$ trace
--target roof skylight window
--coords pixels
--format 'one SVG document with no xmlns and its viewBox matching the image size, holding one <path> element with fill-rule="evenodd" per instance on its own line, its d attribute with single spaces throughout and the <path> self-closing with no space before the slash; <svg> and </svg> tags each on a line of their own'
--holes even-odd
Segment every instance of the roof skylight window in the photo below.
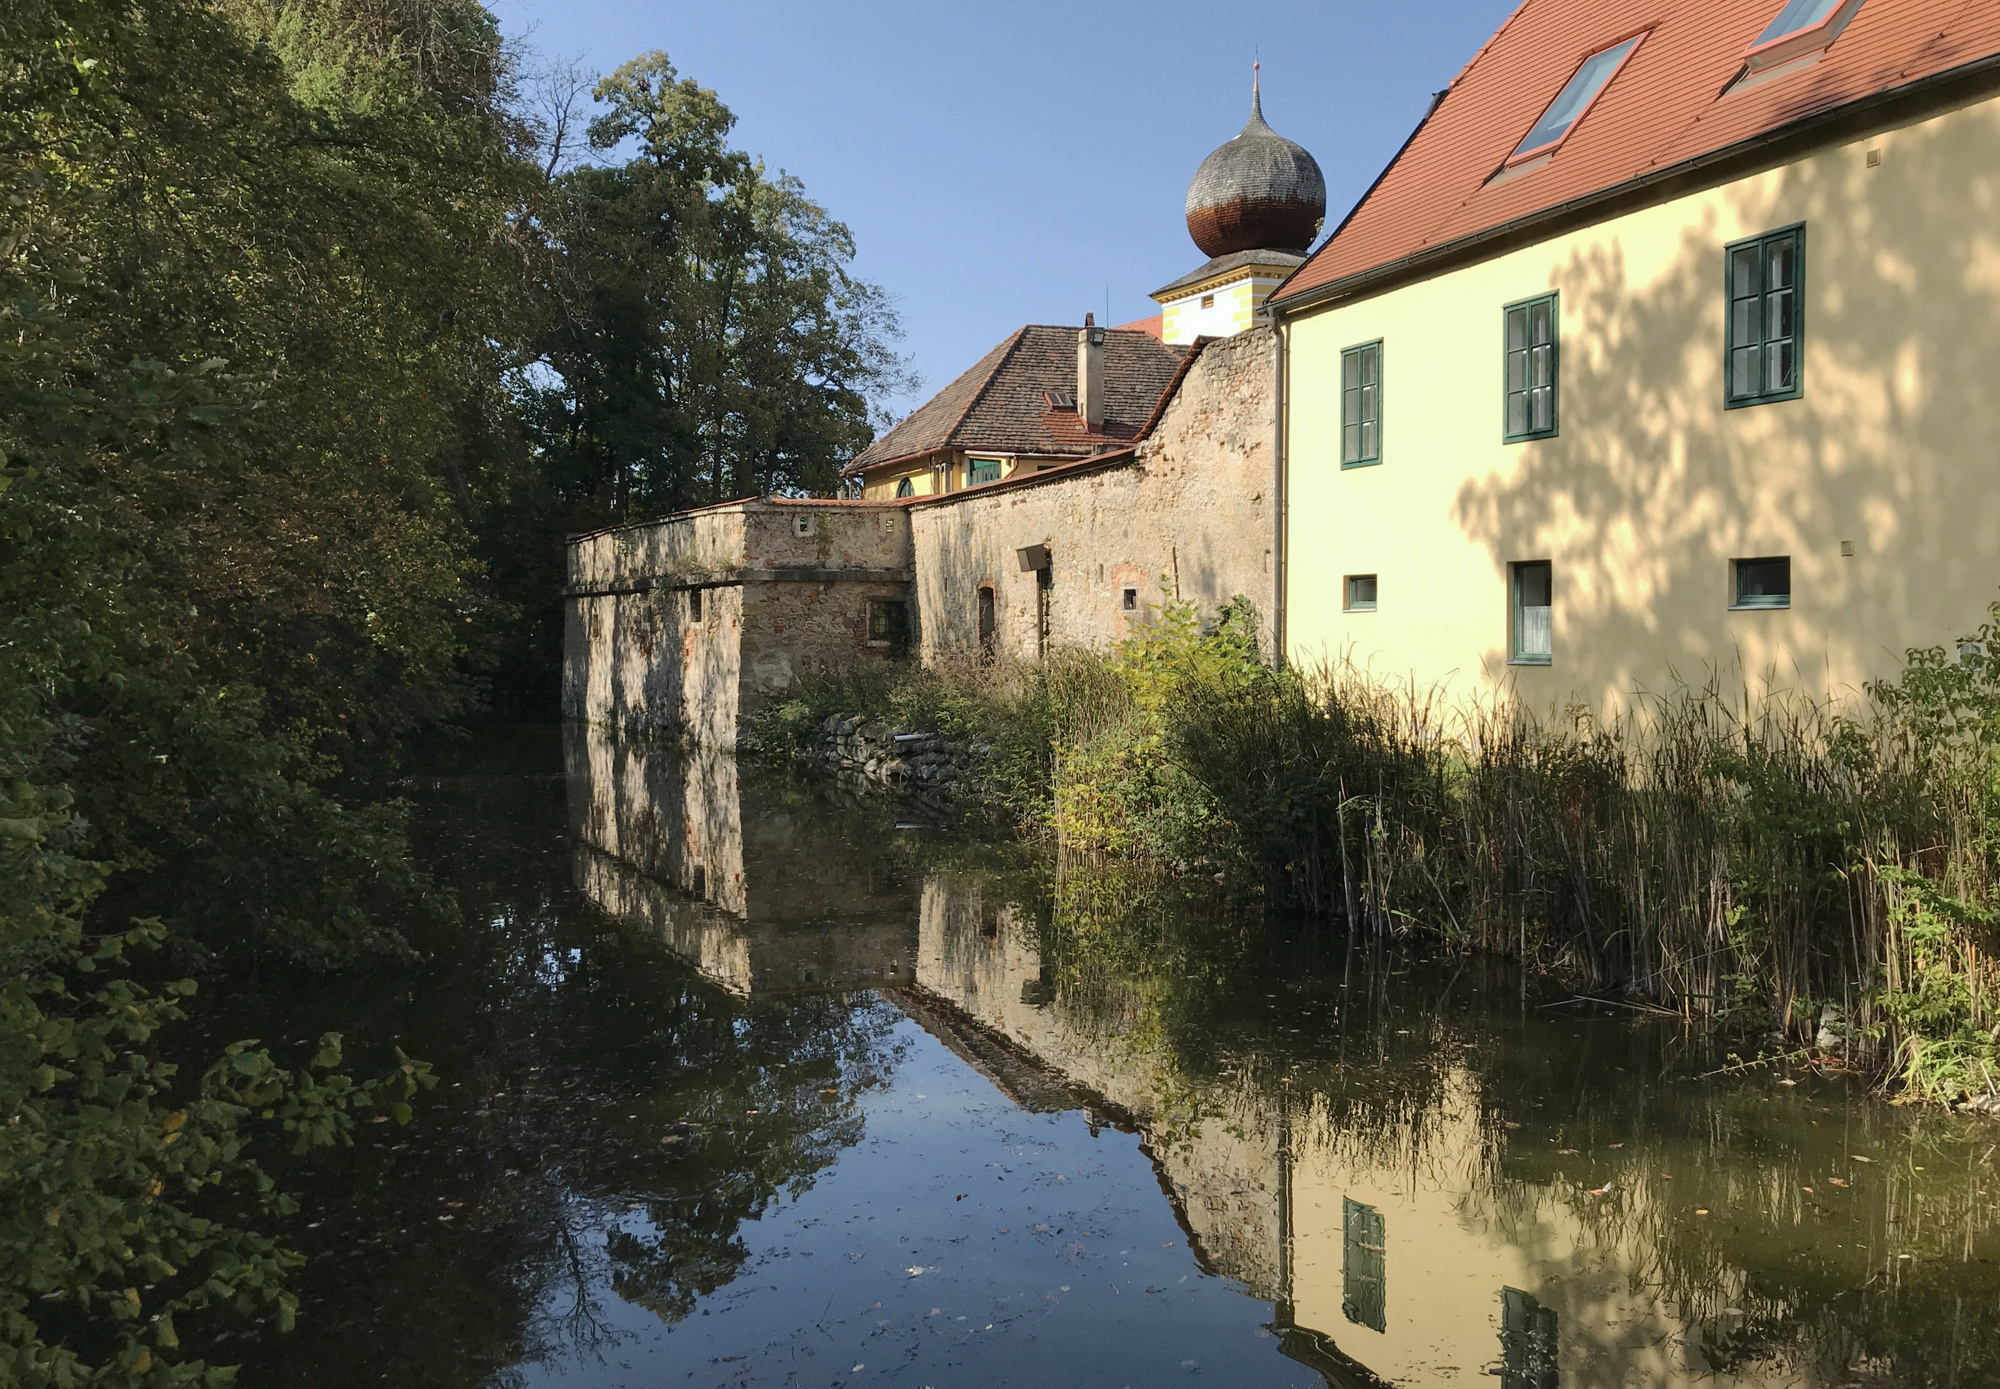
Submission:
<svg viewBox="0 0 2000 1389">
<path fill-rule="evenodd" d="M 1646 36 L 1642 32 L 1586 58 L 1507 161 L 1509 167 L 1554 152 L 1566 139 Z"/>
<path fill-rule="evenodd" d="M 1746 56 L 1747 73 L 1754 74 L 1807 55 L 1815 55 L 1832 44 L 1861 5 L 1862 0 L 1788 0 L 1753 43 Z"/>
</svg>

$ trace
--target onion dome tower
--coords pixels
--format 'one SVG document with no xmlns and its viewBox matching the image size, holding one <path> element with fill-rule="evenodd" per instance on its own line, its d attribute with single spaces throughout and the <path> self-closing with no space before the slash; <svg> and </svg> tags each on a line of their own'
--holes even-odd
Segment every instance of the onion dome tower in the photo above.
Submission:
<svg viewBox="0 0 2000 1389">
<path fill-rule="evenodd" d="M 1201 336 L 1228 336 L 1264 321 L 1263 304 L 1271 291 L 1305 259 L 1325 217 L 1326 193 L 1322 172 L 1309 151 L 1272 131 L 1261 112 L 1260 65 L 1253 65 L 1253 100 L 1249 120 L 1238 135 L 1211 153 L 1199 166 L 1185 198 L 1186 227 L 1196 244 L 1210 259 L 1205 265 L 1155 292 L 1152 297 L 1163 306 L 1163 341 L 1188 344 Z"/>
<path fill-rule="evenodd" d="M 1310 249 L 1324 218 L 1327 199 L 1323 175 L 1316 161 L 1304 148 L 1274 132 L 1263 118 L 1258 77 L 1253 74 L 1253 109 L 1243 131 L 1205 158 L 1188 189 L 1185 206 L 1188 231 L 1199 248 L 1211 258 L 1252 250 L 1278 249 L 1303 253 Z"/>
</svg>

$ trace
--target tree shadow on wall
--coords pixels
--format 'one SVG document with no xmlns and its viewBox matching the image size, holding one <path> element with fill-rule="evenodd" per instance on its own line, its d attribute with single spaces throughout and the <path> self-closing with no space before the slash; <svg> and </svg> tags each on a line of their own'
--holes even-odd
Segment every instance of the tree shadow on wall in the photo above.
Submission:
<svg viewBox="0 0 2000 1389">
<path fill-rule="evenodd" d="M 1611 700 L 1695 672 L 1775 670 L 1815 694 L 1853 695 L 1842 672 L 1893 672 L 1907 646 L 1940 643 L 1978 620 L 2000 579 L 2000 498 L 1990 460 L 2000 421 L 2000 239 L 1994 117 L 1965 113 L 1937 125 L 1894 132 L 1881 167 L 1867 169 L 1859 144 L 1726 189 L 1747 233 L 1806 224 L 1803 399 L 1723 410 L 1724 259 L 1714 218 L 1685 232 L 1671 265 L 1644 286 L 1628 288 L 1626 257 L 1613 238 L 1578 252 L 1550 278 L 1564 296 L 1561 436 L 1525 446 L 1516 468 L 1467 481 L 1454 499 L 1454 520 L 1501 565 L 1551 554 L 1558 560 L 1558 651 L 1621 652 L 1603 690 L 1578 692 Z M 1795 613 L 1775 624 L 1765 612 L 1726 622 L 1731 558 L 1791 555 Z M 1826 632 L 1825 650 L 1789 646 L 1787 630 Z M 1840 541 L 1853 540 L 1858 556 L 1843 560 Z"/>
</svg>

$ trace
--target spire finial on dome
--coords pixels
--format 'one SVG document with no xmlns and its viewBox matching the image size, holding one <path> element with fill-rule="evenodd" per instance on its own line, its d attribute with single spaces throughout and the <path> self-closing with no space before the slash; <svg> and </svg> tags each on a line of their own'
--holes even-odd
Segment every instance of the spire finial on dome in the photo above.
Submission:
<svg viewBox="0 0 2000 1389">
<path fill-rule="evenodd" d="M 1261 61 L 1253 61 L 1253 115 L 1261 118 L 1260 78 Z"/>
</svg>

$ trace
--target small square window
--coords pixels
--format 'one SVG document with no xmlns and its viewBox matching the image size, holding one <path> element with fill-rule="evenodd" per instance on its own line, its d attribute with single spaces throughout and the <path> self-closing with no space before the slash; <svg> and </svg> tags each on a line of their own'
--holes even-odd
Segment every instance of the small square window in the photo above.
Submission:
<svg viewBox="0 0 2000 1389">
<path fill-rule="evenodd" d="M 903 601 L 891 599 L 870 599 L 868 610 L 868 641 L 872 644 L 901 648 L 907 644 L 908 635 L 907 606 Z"/>
<path fill-rule="evenodd" d="M 1559 350 L 1558 295 L 1551 293 L 1508 306 L 1504 311 L 1504 391 L 1505 399 L 1504 442 L 1553 437 L 1558 431 L 1558 358 Z"/>
<path fill-rule="evenodd" d="M 1200 302 L 1200 307 L 1205 310 L 1212 309 L 1215 305 L 1215 295 L 1211 293 L 1202 296 Z"/>
<path fill-rule="evenodd" d="M 1727 307 L 1726 407 L 1731 408 L 1797 398 L 1802 393 L 1802 278 L 1804 258 L 1804 228 L 1796 226 L 1728 246 L 1725 252 Z"/>
<path fill-rule="evenodd" d="M 813 519 L 810 514 L 794 516 L 792 525 L 795 536 L 800 537 L 810 537 L 813 532 Z"/>
<path fill-rule="evenodd" d="M 1122 609 L 1127 612 L 1136 611 L 1138 606 L 1138 590 L 1134 588 L 1124 588 L 1122 592 L 1121 599 Z"/>
<path fill-rule="evenodd" d="M 703 594 L 701 589 L 689 589 L 688 594 L 689 623 L 698 624 L 703 620 Z"/>
<path fill-rule="evenodd" d="M 1549 664 L 1552 660 L 1552 564 L 1547 561 L 1516 563 L 1512 568 L 1512 611 L 1510 647 L 1510 661 L 1522 664 Z"/>
<path fill-rule="evenodd" d="M 1791 596 L 1790 557 L 1763 557 L 1735 560 L 1734 565 L 1734 609 L 1770 609 L 1789 608 Z"/>
<path fill-rule="evenodd" d="M 1344 610 L 1350 612 L 1374 612 L 1377 607 L 1378 580 L 1376 575 L 1351 575 L 1345 579 Z"/>
<path fill-rule="evenodd" d="M 1342 467 L 1350 467 L 1378 463 L 1381 458 L 1381 385 L 1382 344 L 1378 341 L 1344 350 L 1342 357 Z"/>
</svg>

